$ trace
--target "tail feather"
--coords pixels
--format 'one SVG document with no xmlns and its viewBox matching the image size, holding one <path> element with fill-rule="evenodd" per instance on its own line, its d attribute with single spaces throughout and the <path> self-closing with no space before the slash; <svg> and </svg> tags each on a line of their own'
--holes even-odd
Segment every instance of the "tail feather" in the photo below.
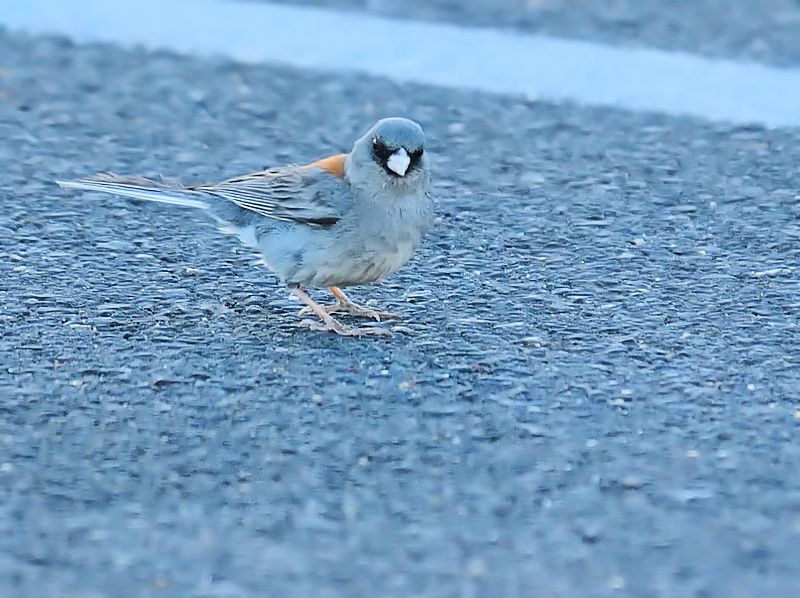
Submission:
<svg viewBox="0 0 800 598">
<path fill-rule="evenodd" d="M 161 181 L 156 181 L 140 177 L 126 177 L 117 175 L 113 173 L 105 173 L 82 179 L 67 181 L 57 180 L 56 183 L 64 189 L 71 189 L 106 192 L 131 198 L 195 208 L 208 209 L 209 205 L 201 199 L 203 194 L 196 191 L 189 190 L 176 181 L 162 177 Z"/>
</svg>

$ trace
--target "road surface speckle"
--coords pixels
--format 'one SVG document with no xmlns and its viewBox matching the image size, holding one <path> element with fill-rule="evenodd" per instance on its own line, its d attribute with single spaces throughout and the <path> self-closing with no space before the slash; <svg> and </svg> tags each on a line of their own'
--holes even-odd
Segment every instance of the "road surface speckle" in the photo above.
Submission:
<svg viewBox="0 0 800 598">
<path fill-rule="evenodd" d="M 607 596 L 787 596 L 796 589 L 800 529 L 798 345 L 800 219 L 800 131 L 747 128 L 397 84 L 353 75 L 331 75 L 70 43 L 5 33 L 0 35 L 0 496 L 0 594 L 11 596 Z M 343 150 L 380 116 L 415 117 L 430 134 L 439 222 L 412 263 L 378 286 L 354 289 L 351 296 L 406 315 L 392 338 L 355 340 L 299 329 L 296 303 L 235 239 L 220 234 L 197 213 L 99 195 L 62 193 L 52 181 L 106 170 L 211 181 L 272 165 L 306 162 Z"/>
</svg>

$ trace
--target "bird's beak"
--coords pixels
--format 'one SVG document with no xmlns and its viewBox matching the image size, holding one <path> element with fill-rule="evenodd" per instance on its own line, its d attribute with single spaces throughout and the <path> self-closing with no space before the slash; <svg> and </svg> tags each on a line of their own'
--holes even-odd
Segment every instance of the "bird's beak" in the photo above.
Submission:
<svg viewBox="0 0 800 598">
<path fill-rule="evenodd" d="M 399 176 L 404 176 L 406 173 L 411 160 L 406 150 L 402 147 L 389 156 L 387 163 L 387 167 Z"/>
</svg>

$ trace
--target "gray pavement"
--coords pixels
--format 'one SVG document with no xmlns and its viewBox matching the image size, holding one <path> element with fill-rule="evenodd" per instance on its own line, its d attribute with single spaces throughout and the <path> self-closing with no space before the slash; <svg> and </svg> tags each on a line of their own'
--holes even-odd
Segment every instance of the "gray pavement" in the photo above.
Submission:
<svg viewBox="0 0 800 598">
<path fill-rule="evenodd" d="M 487 26 L 620 45 L 682 51 L 714 57 L 757 61 L 783 66 L 800 66 L 800 2 L 793 0 L 460 0 L 298 0 L 269 0 L 278 2 L 366 12 L 399 18 L 423 19 L 478 26 Z"/>
<path fill-rule="evenodd" d="M 396 84 L 382 80 L 194 59 L 0 33 L 0 369 L 0 596 L 789 596 L 796 590 L 800 532 L 798 345 L 800 220 L 800 130 L 765 130 Z M 297 329 L 296 304 L 234 239 L 219 234 L 196 213 L 108 197 L 64 194 L 51 181 L 106 170 L 208 180 L 344 150 L 373 121 L 385 115 L 410 115 L 430 132 L 440 222 L 412 264 L 379 286 L 354 289 L 352 296 L 407 315 L 391 339 L 354 340 Z"/>
</svg>

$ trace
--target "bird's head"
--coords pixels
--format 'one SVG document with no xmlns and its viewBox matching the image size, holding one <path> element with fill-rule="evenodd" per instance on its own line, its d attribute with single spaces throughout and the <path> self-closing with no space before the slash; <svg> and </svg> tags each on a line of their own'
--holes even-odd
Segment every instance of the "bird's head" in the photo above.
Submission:
<svg viewBox="0 0 800 598">
<path fill-rule="evenodd" d="M 350 174 L 361 180 L 366 175 L 380 181 L 384 187 L 392 187 L 400 190 L 404 188 L 413 188 L 428 180 L 428 165 L 425 153 L 425 134 L 421 126 L 415 122 L 404 118 L 394 117 L 380 120 L 362 137 L 355 143 L 352 154 L 352 162 L 361 172 Z"/>
</svg>

